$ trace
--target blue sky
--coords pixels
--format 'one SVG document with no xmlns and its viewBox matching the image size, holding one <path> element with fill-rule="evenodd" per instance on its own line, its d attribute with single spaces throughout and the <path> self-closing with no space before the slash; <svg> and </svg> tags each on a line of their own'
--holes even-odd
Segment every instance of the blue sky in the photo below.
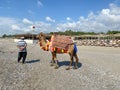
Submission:
<svg viewBox="0 0 120 90">
<path fill-rule="evenodd" d="M 57 31 L 63 31 L 71 29 L 71 30 L 78 31 L 83 31 L 87 32 L 91 31 L 98 32 L 105 32 L 109 30 L 120 30 L 120 1 L 118 0 L 0 0 L 0 35 L 7 34 L 14 34 L 29 33 L 33 33 Z M 33 30 L 32 26 L 35 26 L 35 32 L 33 32 Z"/>
</svg>

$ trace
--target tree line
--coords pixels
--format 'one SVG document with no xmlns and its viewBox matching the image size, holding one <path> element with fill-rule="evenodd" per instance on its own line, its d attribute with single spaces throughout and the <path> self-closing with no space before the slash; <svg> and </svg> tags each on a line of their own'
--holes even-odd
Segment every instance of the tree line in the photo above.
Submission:
<svg viewBox="0 0 120 90">
<path fill-rule="evenodd" d="M 87 32 L 77 31 L 67 30 L 63 32 L 62 31 L 56 32 L 51 32 L 48 34 L 58 33 L 56 34 L 65 35 L 92 35 L 105 34 L 109 35 L 110 34 L 120 34 L 120 30 L 114 30 L 112 31 L 110 30 L 105 33 L 106 32 L 97 32 L 99 33 L 93 32 Z"/>
<path fill-rule="evenodd" d="M 3 33 L 2 38 L 4 38 L 9 37 L 7 38 L 12 37 L 15 35 L 8 34 L 10 35 L 6 34 L 4 34 Z"/>
</svg>

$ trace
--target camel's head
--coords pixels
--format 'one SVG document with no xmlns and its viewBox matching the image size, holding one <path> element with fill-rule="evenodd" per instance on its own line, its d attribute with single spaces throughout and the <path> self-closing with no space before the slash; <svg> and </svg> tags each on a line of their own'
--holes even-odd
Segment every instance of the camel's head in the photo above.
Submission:
<svg viewBox="0 0 120 90">
<path fill-rule="evenodd" d="M 46 41 L 45 34 L 43 34 L 42 32 L 38 34 L 37 37 L 39 40 L 39 44 L 42 49 L 44 49 L 46 46 Z"/>
<path fill-rule="evenodd" d="M 39 40 L 40 42 L 45 36 L 42 32 L 40 33 L 36 36 Z"/>
</svg>

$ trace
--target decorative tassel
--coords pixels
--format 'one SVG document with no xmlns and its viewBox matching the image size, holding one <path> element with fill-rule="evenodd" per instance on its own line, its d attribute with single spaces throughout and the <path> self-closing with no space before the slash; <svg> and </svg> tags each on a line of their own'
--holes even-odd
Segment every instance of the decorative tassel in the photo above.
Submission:
<svg viewBox="0 0 120 90">
<path fill-rule="evenodd" d="M 62 48 L 62 53 L 64 53 L 64 50 Z"/>
<path fill-rule="evenodd" d="M 54 48 L 54 52 L 56 49 L 57 48 Z"/>
</svg>

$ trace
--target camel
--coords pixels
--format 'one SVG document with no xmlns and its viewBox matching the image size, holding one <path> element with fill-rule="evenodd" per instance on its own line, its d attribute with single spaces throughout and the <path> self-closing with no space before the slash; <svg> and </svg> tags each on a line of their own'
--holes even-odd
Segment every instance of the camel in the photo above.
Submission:
<svg viewBox="0 0 120 90">
<path fill-rule="evenodd" d="M 41 33 L 36 36 L 40 39 L 38 41 L 41 48 L 42 49 L 46 51 L 51 51 L 52 57 L 51 66 L 54 66 L 55 64 L 55 69 L 59 68 L 59 66 L 57 58 L 57 54 L 63 53 L 61 54 L 66 53 L 68 53 L 70 56 L 70 61 L 69 66 L 65 69 L 67 70 L 71 69 L 71 66 L 73 62 L 74 56 L 76 60 L 74 67 L 74 69 L 77 69 L 78 67 L 78 62 L 79 60 L 77 55 L 77 51 L 74 49 L 77 49 L 77 46 L 73 43 L 69 45 L 68 46 L 68 50 L 65 52 L 66 51 L 62 52 L 58 52 L 58 48 L 54 47 L 54 50 L 51 50 L 50 48 L 50 44 L 51 42 L 47 40 L 46 41 L 46 37 L 44 33 Z M 53 38 L 55 35 L 54 33 Z"/>
</svg>

